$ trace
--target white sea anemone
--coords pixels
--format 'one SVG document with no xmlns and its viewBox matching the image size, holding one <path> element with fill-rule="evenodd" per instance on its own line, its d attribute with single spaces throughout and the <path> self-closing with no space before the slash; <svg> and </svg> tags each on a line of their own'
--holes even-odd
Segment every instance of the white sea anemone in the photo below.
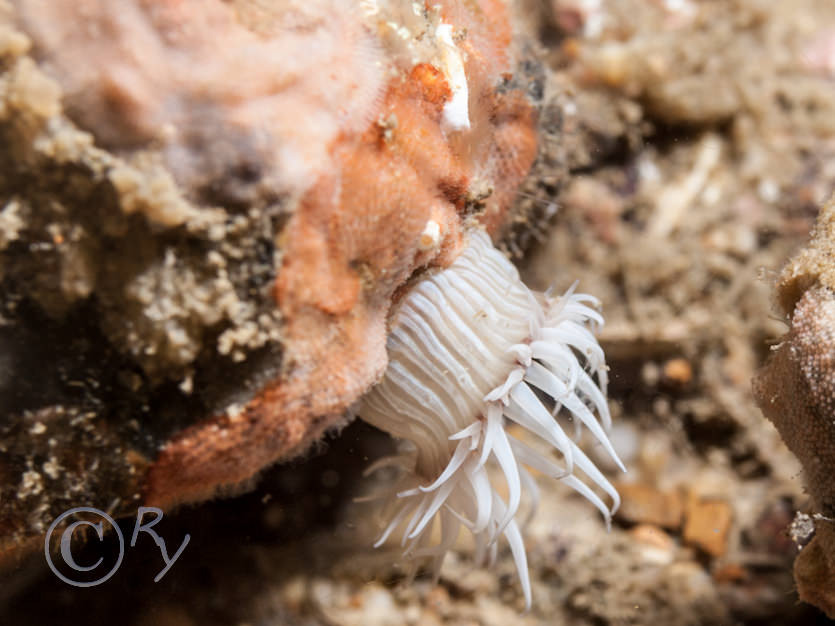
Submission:
<svg viewBox="0 0 835 626">
<path fill-rule="evenodd" d="M 610 416 L 606 401 L 607 372 L 603 353 L 592 332 L 603 323 L 594 297 L 569 291 L 559 298 L 532 292 L 521 281 L 515 267 L 499 252 L 481 230 L 471 230 L 467 247 L 448 269 L 427 274 L 412 286 L 392 315 L 387 346 L 389 363 L 383 378 L 363 399 L 358 413 L 363 419 L 405 442 L 403 453 L 377 463 L 369 471 L 394 464 L 404 471 L 391 493 L 397 496 L 393 515 L 375 546 L 382 545 L 394 531 L 404 525 L 402 541 L 407 556 L 433 558 L 436 573 L 463 525 L 475 535 L 476 559 L 495 558 L 498 537 L 506 536 L 519 574 L 527 608 L 532 601 L 526 555 L 517 515 L 524 489 L 535 508 L 538 497 L 536 484 L 526 467 L 562 481 L 592 502 L 609 522 L 620 501 L 616 490 L 559 424 L 562 415 L 574 421 L 577 433 L 584 424 L 609 455 L 624 469 L 607 437 Z M 563 463 L 510 435 L 505 429 L 506 419 L 516 423 L 560 453 Z M 498 467 L 505 479 L 508 499 L 504 500 L 491 482 L 488 466 Z M 608 494 L 613 502 L 609 508 L 590 484 Z M 440 540 L 433 546 L 431 528 L 440 522 Z"/>
</svg>

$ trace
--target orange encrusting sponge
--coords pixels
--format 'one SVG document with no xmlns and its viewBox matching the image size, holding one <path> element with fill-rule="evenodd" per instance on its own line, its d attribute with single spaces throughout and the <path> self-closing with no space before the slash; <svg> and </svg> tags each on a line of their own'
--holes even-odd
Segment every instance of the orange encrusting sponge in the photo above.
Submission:
<svg viewBox="0 0 835 626">
<path fill-rule="evenodd" d="M 398 291 L 414 273 L 428 267 L 447 267 L 462 247 L 462 232 L 474 187 L 491 189 L 481 220 L 493 234 L 503 226 L 516 188 L 532 164 L 536 150 L 535 111 L 522 93 L 499 88 L 509 68 L 511 34 L 504 4 L 496 1 L 444 2 L 436 19 L 453 26 L 457 50 L 445 49 L 445 54 L 460 54 L 467 80 L 469 128 L 450 128 L 444 121 L 444 108 L 454 98 L 449 76 L 438 58 L 425 58 L 407 66 L 380 66 L 386 77 L 383 95 L 371 122 L 359 133 L 347 126 L 326 150 L 331 159 L 314 184 L 306 191 L 280 237 L 281 263 L 275 285 L 276 302 L 284 321 L 282 374 L 255 394 L 247 404 L 199 423 L 179 433 L 164 447 L 150 472 L 145 502 L 162 505 L 211 497 L 219 489 L 243 483 L 267 465 L 300 452 L 343 416 L 344 412 L 381 376 L 386 366 L 387 316 Z"/>
</svg>

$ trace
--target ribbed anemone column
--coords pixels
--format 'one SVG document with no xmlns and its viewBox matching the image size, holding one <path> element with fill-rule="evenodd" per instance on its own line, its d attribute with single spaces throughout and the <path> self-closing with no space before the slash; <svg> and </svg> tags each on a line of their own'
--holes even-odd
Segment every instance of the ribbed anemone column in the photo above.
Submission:
<svg viewBox="0 0 835 626">
<path fill-rule="evenodd" d="M 603 353 L 592 331 L 603 323 L 594 297 L 570 292 L 555 298 L 532 292 L 521 281 L 515 267 L 493 246 L 487 234 L 475 229 L 469 233 L 469 245 L 449 268 L 428 274 L 412 287 L 392 316 L 387 348 L 389 363 L 383 378 L 363 399 L 358 415 L 368 422 L 404 441 L 404 453 L 383 461 L 403 468 L 402 478 L 391 492 L 398 500 L 392 518 L 376 545 L 380 545 L 404 522 L 402 540 L 407 556 L 434 557 L 436 572 L 464 524 L 475 536 L 478 560 L 494 556 L 499 535 L 506 536 L 518 570 L 527 606 L 532 602 L 525 550 L 516 517 L 524 488 L 536 506 L 537 486 L 525 467 L 563 481 L 593 503 L 609 522 L 620 501 L 615 489 L 554 418 L 563 410 L 577 425 L 584 424 L 619 466 L 624 469 L 606 435 L 611 420 L 606 401 L 607 372 Z M 505 422 L 510 419 L 537 436 L 562 455 L 563 465 L 506 432 Z M 507 500 L 501 499 L 487 472 L 491 464 L 499 468 L 507 484 Z M 431 528 L 438 519 L 441 526 L 441 542 L 431 547 Z M 592 484 L 610 496 L 611 507 L 588 485 Z"/>
</svg>

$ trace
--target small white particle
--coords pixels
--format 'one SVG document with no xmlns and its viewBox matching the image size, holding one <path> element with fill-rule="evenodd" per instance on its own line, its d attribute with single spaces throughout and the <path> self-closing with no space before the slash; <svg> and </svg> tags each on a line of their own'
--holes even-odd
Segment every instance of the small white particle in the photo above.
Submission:
<svg viewBox="0 0 835 626">
<path fill-rule="evenodd" d="M 58 478 L 60 471 L 60 466 L 56 461 L 55 457 L 51 457 L 48 461 L 43 464 L 42 468 L 45 474 L 50 478 L 54 480 Z"/>
<path fill-rule="evenodd" d="M 452 97 L 445 105 L 443 111 L 443 119 L 446 126 L 452 130 L 464 130 L 470 128 L 467 80 L 461 53 L 453 40 L 453 30 L 451 25 L 442 23 L 436 28 L 436 36 L 439 41 L 441 69 L 446 77 L 452 92 Z"/>
<path fill-rule="evenodd" d="M 43 491 L 43 480 L 41 475 L 34 471 L 30 470 L 23 473 L 20 489 L 17 494 L 19 498 L 25 498 L 31 495 L 37 495 Z"/>
<path fill-rule="evenodd" d="M 418 245 L 419 250 L 423 251 L 427 251 L 435 249 L 440 245 L 441 235 L 440 224 L 434 220 L 428 220 L 423 232 L 421 233 Z"/>
<path fill-rule="evenodd" d="M 757 192 L 761 200 L 767 203 L 772 204 L 776 202 L 779 199 L 780 191 L 779 187 L 776 182 L 770 179 L 762 179 L 757 186 Z"/>
<path fill-rule="evenodd" d="M 193 375 L 189 374 L 185 377 L 184 377 L 179 386 L 180 390 L 184 393 L 188 395 L 192 394 L 193 388 Z"/>
</svg>

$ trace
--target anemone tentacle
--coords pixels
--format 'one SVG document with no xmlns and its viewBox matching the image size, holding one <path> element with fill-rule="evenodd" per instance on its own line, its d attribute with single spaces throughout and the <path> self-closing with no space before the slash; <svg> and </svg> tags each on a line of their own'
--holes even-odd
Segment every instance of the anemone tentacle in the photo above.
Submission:
<svg viewBox="0 0 835 626">
<path fill-rule="evenodd" d="M 625 470 L 607 436 L 611 418 L 606 400 L 607 374 L 604 354 L 593 334 L 604 324 L 595 297 L 575 292 L 576 283 L 560 297 L 531 292 L 522 282 L 515 267 L 492 244 L 485 233 L 473 229 L 468 246 L 449 268 L 429 274 L 412 287 L 392 316 L 388 344 L 389 366 L 381 381 L 365 396 L 358 413 L 364 420 L 406 441 L 410 449 L 389 461 L 403 471 L 394 492 L 399 502 L 375 546 L 381 545 L 405 523 L 401 538 L 407 556 L 432 559 L 436 574 L 463 526 L 474 534 L 478 562 L 495 557 L 499 535 L 507 539 L 528 608 L 532 602 L 522 530 L 516 519 L 524 496 L 531 501 L 530 519 L 539 497 L 537 486 L 526 467 L 563 482 L 599 509 L 608 525 L 620 502 L 616 489 L 563 429 L 558 418 L 566 413 L 578 429 L 584 426 L 621 469 Z M 506 432 L 506 421 L 514 422 L 560 453 L 563 464 Z M 490 473 L 495 467 L 508 486 L 506 501 L 492 485 Z M 428 546 L 436 521 L 442 527 L 439 544 Z M 606 494 L 612 502 L 608 506 L 594 488 Z"/>
</svg>

